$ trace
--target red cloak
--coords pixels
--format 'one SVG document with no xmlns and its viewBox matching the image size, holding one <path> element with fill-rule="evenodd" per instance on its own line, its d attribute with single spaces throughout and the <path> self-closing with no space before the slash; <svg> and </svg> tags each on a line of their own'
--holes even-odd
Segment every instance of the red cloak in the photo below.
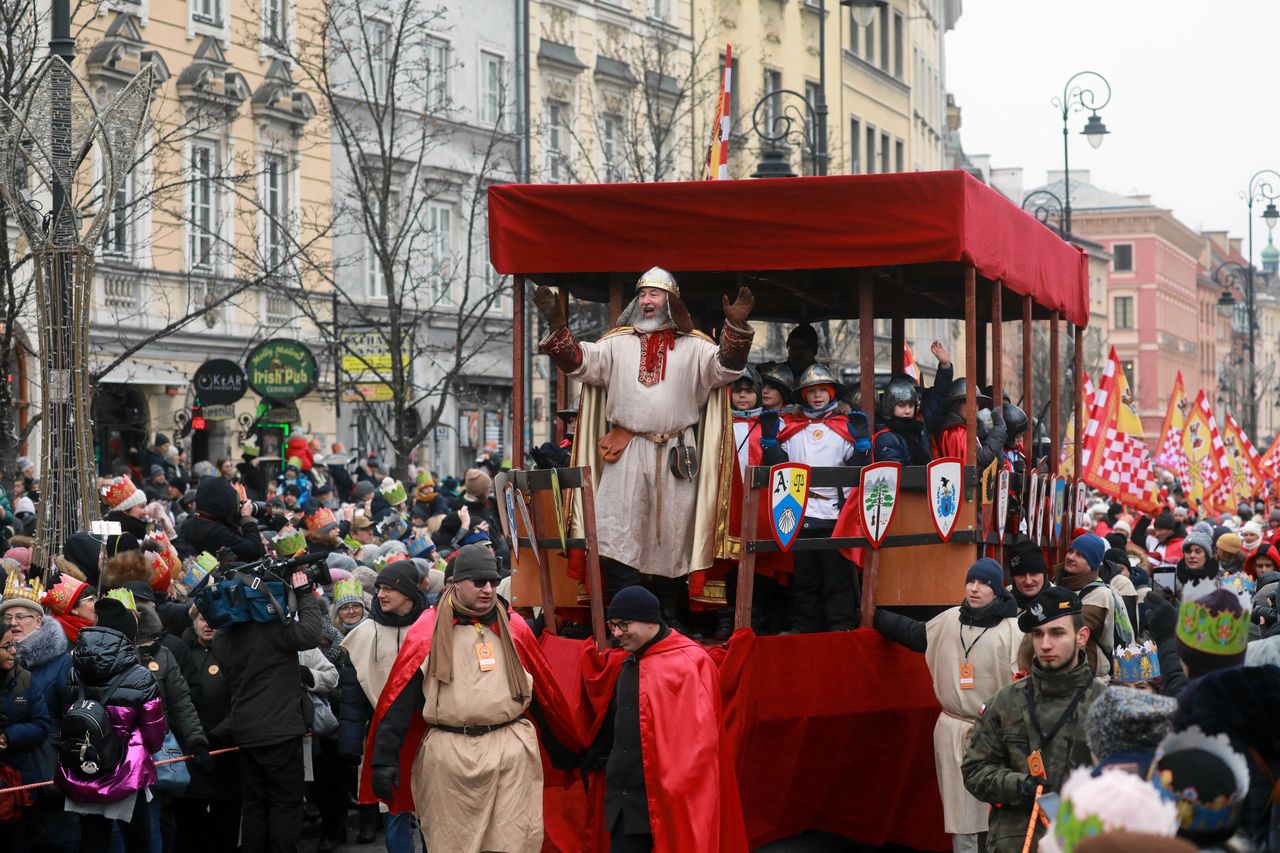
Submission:
<svg viewBox="0 0 1280 853">
<path fill-rule="evenodd" d="M 510 632 L 522 665 L 532 675 L 534 699 L 553 735 L 569 750 L 579 754 L 586 751 L 569 705 L 556 681 L 540 644 L 521 616 L 509 611 Z M 436 621 L 437 610 L 433 607 L 422 614 L 407 632 L 377 704 L 367 737 L 360 779 L 359 803 L 368 804 L 379 802 L 371 787 L 371 760 L 377 731 L 387 710 L 419 669 L 429 652 Z M 395 799 L 388 803 L 393 813 L 415 811 L 410 782 L 415 758 L 428 724 L 416 713 L 400 750 L 400 786 L 395 792 Z M 552 767 L 539 738 L 544 774 L 544 783 L 565 786 L 574 781 L 571 775 Z"/>
<path fill-rule="evenodd" d="M 717 666 L 700 645 L 673 630 L 668 636 L 645 651 L 640 667 L 640 730 L 645 784 L 655 853 L 688 853 L 745 852 L 748 848 L 731 747 L 725 735 Z M 616 648 L 601 656 L 589 642 L 584 644 L 582 667 L 585 704 L 579 709 L 592 739 L 605 721 L 620 669 L 628 653 Z M 592 842 L 582 848 L 601 852 L 608 849 L 608 832 L 603 823 L 604 772 L 591 774 L 591 800 Z"/>
</svg>

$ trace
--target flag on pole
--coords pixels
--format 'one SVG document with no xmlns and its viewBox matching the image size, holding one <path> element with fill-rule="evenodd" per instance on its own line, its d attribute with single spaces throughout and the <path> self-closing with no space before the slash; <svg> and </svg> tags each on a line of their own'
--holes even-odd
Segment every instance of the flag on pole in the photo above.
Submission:
<svg viewBox="0 0 1280 853">
<path fill-rule="evenodd" d="M 1228 509 L 1233 511 L 1239 503 L 1252 501 L 1253 497 L 1261 488 L 1263 478 L 1259 469 L 1261 458 L 1250 440 L 1229 412 L 1223 430 L 1224 451 L 1230 477 L 1231 491 L 1234 497 Z"/>
<path fill-rule="evenodd" d="M 729 140 L 731 129 L 730 100 L 732 85 L 732 44 L 726 45 L 724 65 L 715 118 L 712 129 L 712 138 L 705 163 L 705 171 L 704 180 L 723 180 L 729 178 L 728 169 Z"/>
<path fill-rule="evenodd" d="M 1068 419 L 1059 466 L 1059 471 L 1066 477 L 1076 477 L 1075 466 L 1076 414 L 1074 410 Z M 1095 394 L 1093 385 L 1087 372 L 1083 372 L 1082 378 L 1084 410 L 1090 417 L 1088 424 L 1093 424 L 1092 417 Z M 1087 468 L 1089 459 L 1088 455 L 1089 449 L 1087 443 L 1082 450 L 1082 465 Z M 1089 434 L 1088 426 L 1084 433 Z"/>
<path fill-rule="evenodd" d="M 1277 479 L 1277 475 L 1280 474 L 1280 433 L 1278 433 L 1268 449 L 1262 456 L 1260 461 L 1259 468 L 1263 476 L 1270 479 Z"/>
<path fill-rule="evenodd" d="M 1134 398 L 1113 347 L 1095 398 L 1091 422 L 1086 429 L 1093 429 L 1089 464 L 1083 464 L 1085 482 L 1122 503 L 1148 513 L 1155 512 L 1159 505 L 1158 485 L 1147 446 L 1141 439 L 1142 425 L 1134 404 Z"/>
<path fill-rule="evenodd" d="M 903 365 L 905 374 L 911 377 L 918 383 L 920 382 L 920 372 L 915 360 L 913 354 L 910 344 L 904 341 L 904 358 Z"/>
<path fill-rule="evenodd" d="M 1215 447 L 1222 448 L 1221 438 L 1205 392 L 1201 389 L 1187 416 L 1183 434 L 1182 444 L 1188 472 L 1184 485 L 1184 495 L 1192 505 L 1198 507 L 1212 500 L 1223 478 L 1223 474 Z"/>
<path fill-rule="evenodd" d="M 1187 398 L 1182 373 L 1178 371 L 1160 434 L 1161 438 L 1156 457 L 1156 464 L 1174 472 L 1185 488 L 1187 473 L 1187 459 L 1183 450 L 1182 439 L 1187 417 L 1190 411 L 1191 401 Z"/>
</svg>

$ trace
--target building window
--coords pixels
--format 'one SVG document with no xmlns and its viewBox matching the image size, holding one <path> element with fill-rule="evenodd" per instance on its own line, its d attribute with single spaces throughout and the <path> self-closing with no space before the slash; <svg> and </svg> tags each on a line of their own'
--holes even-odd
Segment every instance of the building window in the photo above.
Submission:
<svg viewBox="0 0 1280 853">
<path fill-rule="evenodd" d="M 565 149 L 568 139 L 567 121 L 569 108 L 567 103 L 551 100 L 548 104 L 547 127 L 547 177 L 550 182 L 560 182 L 566 177 Z"/>
<path fill-rule="evenodd" d="M 620 147 L 622 140 L 622 126 L 621 119 L 615 115 L 607 115 L 603 117 L 601 128 L 601 146 L 604 180 L 608 182 L 618 182 L 626 180 L 625 159 L 621 154 Z"/>
<path fill-rule="evenodd" d="M 502 56 L 482 51 L 481 58 L 482 87 L 480 118 L 482 123 L 493 125 L 499 124 L 503 116 L 504 106 L 504 60 Z"/>
<path fill-rule="evenodd" d="M 208 142 L 196 142 L 191 145 L 190 184 L 191 190 L 190 199 L 191 221 L 190 225 L 189 262 L 192 271 L 213 272 L 216 260 L 216 232 L 218 225 L 218 195 L 216 183 L 218 168 L 218 149 L 216 144 Z"/>
<path fill-rule="evenodd" d="M 428 206 L 428 242 L 431 290 L 433 301 L 438 301 L 445 298 L 450 288 L 452 272 L 451 265 L 453 252 L 452 239 L 452 211 L 449 207 L 433 204 Z"/>
<path fill-rule="evenodd" d="M 900 173 L 905 171 L 905 148 L 903 140 L 895 140 L 894 148 L 895 162 L 895 171 Z"/>
<path fill-rule="evenodd" d="M 769 135 L 776 135 L 779 131 L 779 124 L 782 120 L 781 111 L 781 98 L 769 98 L 766 102 L 765 124 Z M 764 73 L 763 92 L 766 97 L 772 93 L 780 91 L 783 87 L 782 80 L 782 74 L 781 70 L 765 69 Z"/>
<path fill-rule="evenodd" d="M 1134 300 L 1133 296 L 1118 296 L 1113 299 L 1113 328 L 1118 329 L 1134 329 L 1134 318 L 1133 314 Z"/>
<path fill-rule="evenodd" d="M 221 26 L 222 20 L 221 0 L 191 0 L 191 13 L 193 21 L 212 26 Z"/>
<path fill-rule="evenodd" d="M 880 42 L 879 65 L 881 69 L 887 72 L 890 70 L 890 36 L 890 13 L 888 5 L 880 8 L 879 22 L 880 34 Z"/>
<path fill-rule="evenodd" d="M 283 264 L 287 253 L 286 239 L 289 214 L 287 199 L 288 168 L 286 159 L 278 155 L 266 155 L 263 160 L 262 192 L 263 224 L 262 258 L 268 273 L 274 275 L 278 274 L 278 267 Z"/>
<path fill-rule="evenodd" d="M 134 191 L 134 172 L 129 172 L 114 197 L 106 228 L 103 233 L 103 242 L 102 251 L 104 255 L 120 259 L 129 259 L 133 250 L 132 228 L 130 217 L 130 206 Z"/>
<path fill-rule="evenodd" d="M 866 145 L 864 157 L 865 167 L 865 173 L 870 174 L 875 173 L 876 161 L 876 141 L 877 137 L 875 127 L 868 125 L 865 131 L 865 139 Z"/>
<path fill-rule="evenodd" d="M 373 240 L 366 233 L 366 290 L 370 299 L 385 298 L 388 293 L 388 276 Z M 370 200 L 369 212 L 372 220 L 372 227 L 379 229 L 386 235 L 384 245 L 393 245 L 398 241 L 399 233 L 400 192 L 392 188 L 388 193 L 386 201 L 388 206 L 385 229 L 377 212 L 380 199 L 374 198 Z"/>
<path fill-rule="evenodd" d="M 851 7 L 849 17 L 849 51 L 856 56 L 862 53 L 863 36 L 862 29 L 858 24 L 854 17 L 854 11 Z"/>
<path fill-rule="evenodd" d="M 859 118 L 852 118 L 850 131 L 851 149 L 850 174 L 859 174 L 862 170 L 862 161 L 860 155 L 860 149 L 862 137 L 861 124 Z"/>
<path fill-rule="evenodd" d="M 286 28 L 285 23 L 285 0 L 262 0 L 262 23 L 263 27 L 262 38 L 268 45 L 275 46 L 284 45 Z"/>
<path fill-rule="evenodd" d="M 890 137 L 888 133 L 882 132 L 880 136 L 880 159 L 881 157 L 880 170 L 881 173 L 891 173 L 891 156 Z"/>
<path fill-rule="evenodd" d="M 1132 244 L 1114 244 L 1112 248 L 1113 254 L 1112 268 L 1113 272 L 1132 272 L 1134 268 L 1133 265 L 1133 248 Z"/>
<path fill-rule="evenodd" d="M 893 35 L 894 61 L 893 74 L 901 80 L 904 76 L 904 17 L 900 13 L 894 12 L 894 30 Z"/>
<path fill-rule="evenodd" d="M 874 21 L 863 30 L 864 40 L 864 49 L 862 55 L 865 60 L 870 63 L 874 61 L 876 38 L 876 25 Z"/>
<path fill-rule="evenodd" d="M 371 99 L 378 103 L 387 95 L 388 83 L 388 68 L 390 33 L 390 25 L 379 21 L 368 21 L 366 27 L 370 90 Z"/>
<path fill-rule="evenodd" d="M 427 67 L 426 71 L 427 105 L 428 110 L 442 110 L 448 105 L 448 43 L 434 39 L 426 39 L 426 48 Z"/>
<path fill-rule="evenodd" d="M 376 299 L 385 298 L 387 294 L 387 279 L 383 265 L 372 242 L 366 239 L 366 289 L 369 299 Z"/>
<path fill-rule="evenodd" d="M 672 0 L 651 0 L 651 14 L 654 19 L 666 23 L 671 22 L 672 8 Z"/>
<path fill-rule="evenodd" d="M 805 85 L 805 93 L 806 101 L 816 117 L 819 100 L 819 84 L 807 81 Z M 811 150 L 816 150 L 817 146 L 816 125 L 806 120 L 806 140 Z"/>
</svg>

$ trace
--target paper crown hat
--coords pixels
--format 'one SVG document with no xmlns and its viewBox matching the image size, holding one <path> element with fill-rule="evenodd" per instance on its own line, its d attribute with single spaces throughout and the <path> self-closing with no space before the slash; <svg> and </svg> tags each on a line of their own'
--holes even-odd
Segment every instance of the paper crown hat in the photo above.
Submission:
<svg viewBox="0 0 1280 853">
<path fill-rule="evenodd" d="M 407 496 L 404 484 L 389 477 L 383 480 L 379 488 L 380 494 L 387 502 L 393 506 L 406 501 Z"/>
<path fill-rule="evenodd" d="M 640 276 L 636 284 L 636 291 L 646 287 L 659 289 L 678 296 L 680 295 L 678 284 L 670 272 L 658 266 L 654 266 Z"/>
<path fill-rule="evenodd" d="M 207 552 L 202 552 L 196 556 L 190 558 L 183 563 L 181 572 L 175 583 L 184 594 L 190 595 L 211 572 L 217 568 L 218 562 L 216 558 Z"/>
<path fill-rule="evenodd" d="M 44 591 L 40 579 L 32 579 L 30 584 L 24 584 L 20 578 L 20 572 L 10 572 L 4 587 L 3 594 L 3 600 L 26 599 L 39 605 Z"/>
<path fill-rule="evenodd" d="M 124 606 L 129 610 L 135 613 L 137 612 L 137 606 L 135 597 L 132 591 L 123 587 L 118 587 L 107 592 L 105 597 L 119 601 Z"/>
<path fill-rule="evenodd" d="M 1249 783 L 1249 771 L 1245 758 L 1233 749 L 1226 735 L 1207 735 L 1196 725 L 1164 738 L 1156 752 L 1152 766 L 1152 783 L 1164 798 L 1176 806 L 1181 829 L 1185 832 L 1211 834 L 1230 830 L 1238 822 Z M 1235 781 L 1234 792 L 1223 794 L 1203 803 L 1198 792 L 1193 786 L 1175 787 L 1186 780 L 1177 780 L 1173 771 L 1160 767 L 1165 759 L 1173 754 L 1192 750 L 1206 753 L 1222 762 L 1231 772 Z"/>
<path fill-rule="evenodd" d="M 434 485 L 434 480 L 431 474 L 428 470 L 423 469 L 417 472 L 415 479 L 415 486 Z"/>
<path fill-rule="evenodd" d="M 321 507 L 306 517 L 305 524 L 308 531 L 315 532 L 322 532 L 331 526 L 337 526 L 336 518 L 331 510 L 325 507 Z"/>
<path fill-rule="evenodd" d="M 169 541 L 167 535 L 162 531 L 157 531 L 150 534 L 145 538 L 160 547 L 158 551 L 147 549 L 144 552 L 148 565 L 152 571 L 152 576 L 150 582 L 151 589 L 161 592 L 167 591 L 174 575 L 181 571 L 181 560 L 176 550 Z"/>
<path fill-rule="evenodd" d="M 1073 853 L 1081 843 L 1091 838 L 1122 830 L 1164 837 L 1172 837 L 1177 833 L 1178 823 L 1175 808 L 1164 800 L 1145 780 L 1134 774 L 1113 769 L 1094 776 L 1090 767 L 1081 767 L 1071 772 L 1062 788 L 1060 805 L 1054 820 L 1040 844 L 1041 853 Z"/>
<path fill-rule="evenodd" d="M 145 494 L 138 489 L 128 477 L 120 477 L 112 480 L 110 484 L 101 490 L 102 495 L 109 511 L 124 511 L 146 503 Z"/>
<path fill-rule="evenodd" d="M 1221 576 L 1218 580 L 1218 587 L 1252 597 L 1257 590 L 1257 582 L 1245 572 L 1237 572 Z"/>
<path fill-rule="evenodd" d="M 1156 646 L 1149 640 L 1140 645 L 1132 643 L 1115 654 L 1115 670 L 1111 677 L 1111 682 L 1127 684 L 1146 682 L 1161 676 L 1161 670 Z"/>
<path fill-rule="evenodd" d="M 355 603 L 364 604 L 363 588 L 359 581 L 352 579 L 344 579 L 336 582 L 333 587 L 333 596 L 335 607 L 340 608 L 346 604 Z"/>
<path fill-rule="evenodd" d="M 300 531 L 285 528 L 274 540 L 274 546 L 277 555 L 283 557 L 291 557 L 305 549 L 306 543 L 304 534 Z"/>
<path fill-rule="evenodd" d="M 81 595 L 90 588 L 88 584 L 69 575 L 61 575 L 59 581 L 45 592 L 40 601 L 42 605 L 56 615 L 64 615 L 76 606 Z"/>
<path fill-rule="evenodd" d="M 242 503 L 249 500 L 246 489 L 243 483 L 237 481 L 231 483 L 232 486 L 237 495 L 239 503 Z"/>
<path fill-rule="evenodd" d="M 1231 590 L 1218 588 L 1214 581 L 1202 581 L 1187 584 L 1183 590 L 1183 600 L 1180 606 L 1176 635 L 1186 647 L 1209 655 L 1226 656 L 1243 654 L 1247 645 L 1251 608 L 1248 598 Z"/>
</svg>

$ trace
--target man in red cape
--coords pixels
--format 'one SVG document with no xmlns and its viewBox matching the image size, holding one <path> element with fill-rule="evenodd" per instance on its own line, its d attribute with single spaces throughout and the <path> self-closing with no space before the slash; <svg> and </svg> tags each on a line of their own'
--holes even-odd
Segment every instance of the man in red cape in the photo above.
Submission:
<svg viewBox="0 0 1280 853">
<path fill-rule="evenodd" d="M 596 771 L 590 777 L 592 837 L 581 846 L 585 850 L 625 853 L 647 850 L 663 853 L 747 851 L 747 841 L 730 746 L 724 737 L 718 669 L 704 649 L 663 623 L 657 598 L 642 587 L 632 586 L 617 592 L 608 610 L 610 631 L 623 646 L 600 656 L 591 645 L 585 645 L 584 677 L 586 722 L 592 741 L 584 765 Z"/>
<path fill-rule="evenodd" d="M 491 591 L 497 573 L 493 556 L 480 544 L 461 549 L 455 572 L 456 585 L 469 584 L 467 590 L 450 589 L 437 607 L 425 612 L 408 631 L 377 704 L 366 745 L 360 792 L 361 802 L 387 801 L 393 812 L 417 811 L 431 849 L 496 849 L 526 851 L 540 849 L 543 835 L 541 799 L 529 803 L 529 785 L 569 784 L 571 777 L 552 768 L 548 754 L 557 756 L 559 766 L 575 766 L 584 747 L 568 705 L 530 628 Z M 523 722 L 526 717 L 537 725 L 542 766 L 526 767 L 524 757 L 535 738 Z M 443 637 L 458 652 L 435 661 L 430 654 Z M 476 826 L 451 805 L 465 802 Z M 475 705 L 475 718 L 454 720 L 467 710 L 461 707 Z M 516 816 L 511 797 L 529 808 Z M 436 721 L 429 744 L 427 739 L 428 715 Z M 517 687 L 516 695 L 505 698 L 507 681 Z M 463 755 L 463 766 L 442 756 Z M 414 787 L 427 801 L 415 802 Z"/>
</svg>

